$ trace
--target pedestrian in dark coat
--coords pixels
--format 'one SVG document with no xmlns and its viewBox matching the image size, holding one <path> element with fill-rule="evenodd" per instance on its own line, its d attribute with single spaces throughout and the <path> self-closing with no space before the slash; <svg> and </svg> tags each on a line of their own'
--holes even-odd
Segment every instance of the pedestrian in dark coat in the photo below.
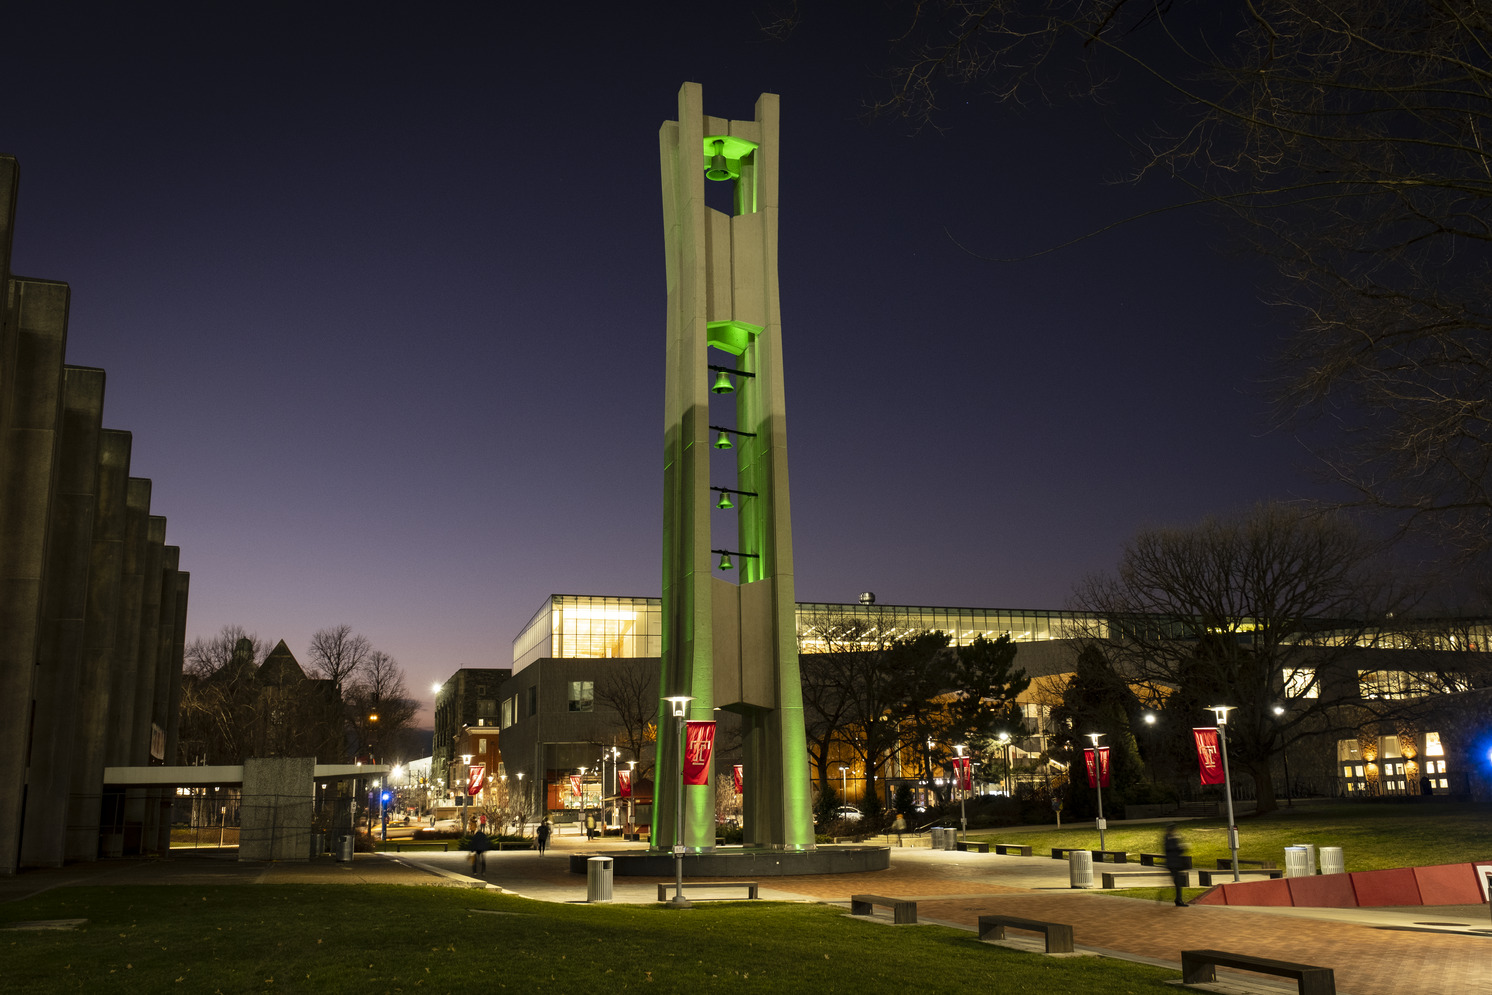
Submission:
<svg viewBox="0 0 1492 995">
<path fill-rule="evenodd" d="M 1188 862 L 1185 858 L 1186 849 L 1177 832 L 1175 823 L 1169 823 L 1166 828 L 1164 847 L 1165 865 L 1172 875 L 1175 891 L 1175 905 L 1179 907 L 1188 905 L 1183 899 L 1183 887 L 1186 882 L 1186 874 Z"/>
<path fill-rule="evenodd" d="M 541 855 L 545 852 L 551 835 L 551 828 L 548 820 L 546 818 L 539 826 L 536 834 L 538 849 Z"/>
</svg>

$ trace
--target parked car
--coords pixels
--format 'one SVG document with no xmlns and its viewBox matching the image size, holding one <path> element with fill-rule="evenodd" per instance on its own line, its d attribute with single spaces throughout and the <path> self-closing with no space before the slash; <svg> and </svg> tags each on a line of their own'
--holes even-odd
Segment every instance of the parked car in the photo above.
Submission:
<svg viewBox="0 0 1492 995">
<path fill-rule="evenodd" d="M 854 806 L 848 805 L 838 807 L 834 811 L 834 816 L 838 819 L 849 821 L 854 821 L 862 818 L 862 814 L 859 809 Z"/>
</svg>

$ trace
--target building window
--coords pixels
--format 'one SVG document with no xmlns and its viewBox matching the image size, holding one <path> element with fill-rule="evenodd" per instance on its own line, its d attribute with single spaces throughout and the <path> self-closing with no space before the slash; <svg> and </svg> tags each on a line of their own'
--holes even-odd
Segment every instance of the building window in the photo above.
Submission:
<svg viewBox="0 0 1492 995">
<path fill-rule="evenodd" d="M 593 710 L 594 692 L 593 682 L 589 681 L 569 681 L 568 710 L 572 712 L 588 712 Z"/>
<path fill-rule="evenodd" d="M 1444 751 L 1440 736 L 1438 732 L 1427 732 L 1425 735 L 1425 752 L 1427 756 L 1444 756 Z"/>
<path fill-rule="evenodd" d="M 488 739 L 482 736 L 478 741 L 478 754 L 487 754 Z"/>
<path fill-rule="evenodd" d="M 487 717 L 497 716 L 496 702 L 495 699 L 486 698 L 478 699 L 477 706 L 477 712 L 478 716 Z"/>
<path fill-rule="evenodd" d="M 513 698 L 503 700 L 501 712 L 501 727 L 505 729 L 514 724 L 517 699 L 515 695 Z"/>
<path fill-rule="evenodd" d="M 526 714 L 529 716 L 535 716 L 537 712 L 537 685 L 526 688 Z"/>
</svg>

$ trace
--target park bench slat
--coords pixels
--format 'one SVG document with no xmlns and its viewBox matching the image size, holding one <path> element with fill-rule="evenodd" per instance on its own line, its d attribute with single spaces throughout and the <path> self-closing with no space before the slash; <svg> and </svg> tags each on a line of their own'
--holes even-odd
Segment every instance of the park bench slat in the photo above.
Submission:
<svg viewBox="0 0 1492 995">
<path fill-rule="evenodd" d="M 998 914 L 978 916 L 978 936 L 981 940 L 992 939 L 1004 939 L 1006 927 L 1042 933 L 1045 939 L 1046 953 L 1071 953 L 1074 949 L 1072 925 Z"/>
<path fill-rule="evenodd" d="M 873 915 L 873 905 L 892 908 L 894 922 L 898 924 L 915 924 L 917 920 L 916 902 L 912 900 L 900 899 L 876 895 L 860 894 L 851 896 L 851 914 L 868 916 Z"/>
<path fill-rule="evenodd" d="M 1334 972 L 1331 968 L 1303 964 L 1216 950 L 1182 950 L 1183 984 L 1198 984 L 1216 981 L 1216 967 L 1225 967 L 1296 979 L 1300 995 L 1335 995 Z"/>
</svg>

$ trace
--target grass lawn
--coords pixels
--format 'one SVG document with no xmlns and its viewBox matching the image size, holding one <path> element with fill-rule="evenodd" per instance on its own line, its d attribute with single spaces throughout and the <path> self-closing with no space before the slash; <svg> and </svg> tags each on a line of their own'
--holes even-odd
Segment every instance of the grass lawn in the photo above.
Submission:
<svg viewBox="0 0 1492 995">
<path fill-rule="evenodd" d="M 1348 803 L 1299 805 L 1262 816 L 1238 818 L 1240 858 L 1272 860 L 1284 868 L 1284 847 L 1299 844 L 1342 847 L 1346 871 L 1357 871 L 1492 859 L 1492 805 L 1438 802 L 1426 804 L 1392 804 Z M 1229 857 L 1225 818 L 1179 822 L 1178 830 L 1197 868 L 1212 868 L 1216 859 Z M 1051 847 L 1098 847 L 1098 834 L 1090 822 L 1074 827 L 1022 837 L 1019 829 L 970 834 L 972 838 L 1033 844 L 1033 853 L 1048 853 Z M 1105 835 L 1108 849 L 1161 853 L 1164 827 L 1161 823 L 1132 826 L 1111 823 Z"/>
<path fill-rule="evenodd" d="M 0 922 L 86 917 L 88 926 L 69 932 L 0 932 L 0 953 L 6 992 L 408 992 L 512 991 L 569 993 L 643 989 L 653 992 L 728 990 L 746 992 L 880 993 L 997 991 L 1002 993 L 1173 993 L 1176 972 L 1096 957 L 1054 959 L 979 943 L 971 933 L 930 925 L 895 927 L 851 919 L 837 909 L 797 903 L 711 903 L 682 911 L 656 906 L 552 904 L 479 891 L 434 886 L 239 886 L 67 887 L 0 907 Z"/>
</svg>

